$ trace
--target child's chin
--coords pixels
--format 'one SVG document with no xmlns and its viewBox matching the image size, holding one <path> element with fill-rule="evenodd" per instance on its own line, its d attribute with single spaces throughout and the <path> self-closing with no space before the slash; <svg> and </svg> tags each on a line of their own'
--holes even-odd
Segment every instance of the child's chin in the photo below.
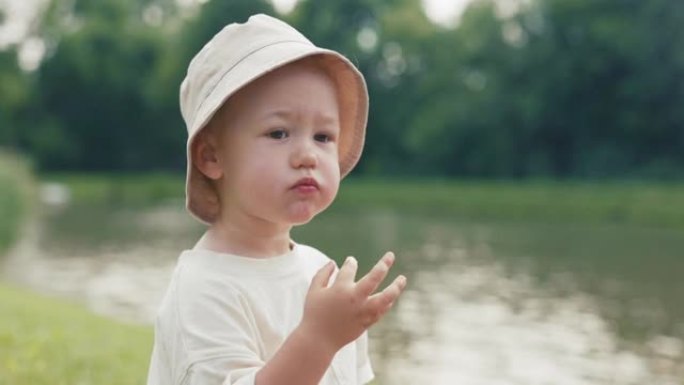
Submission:
<svg viewBox="0 0 684 385">
<path fill-rule="evenodd" d="M 311 214 L 309 215 L 300 215 L 294 216 L 290 218 L 290 222 L 293 226 L 297 226 L 306 224 L 310 222 L 315 216 L 315 214 Z"/>
<path fill-rule="evenodd" d="M 301 225 L 305 224 L 309 222 L 318 214 L 320 210 L 315 210 L 310 207 L 298 207 L 291 211 L 288 216 L 288 220 L 293 226 Z"/>
<path fill-rule="evenodd" d="M 292 221 L 291 224 L 293 226 L 299 226 L 304 225 L 310 222 L 313 217 L 306 220 L 302 220 Z"/>
</svg>

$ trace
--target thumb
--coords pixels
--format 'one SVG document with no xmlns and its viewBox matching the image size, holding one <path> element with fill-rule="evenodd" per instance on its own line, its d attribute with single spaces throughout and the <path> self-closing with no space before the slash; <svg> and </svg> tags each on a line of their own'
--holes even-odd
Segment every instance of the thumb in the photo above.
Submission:
<svg viewBox="0 0 684 385">
<path fill-rule="evenodd" d="M 319 269 L 312 279 L 311 283 L 310 288 L 323 288 L 327 287 L 328 283 L 333 272 L 335 267 L 334 261 L 330 261 L 325 265 Z"/>
</svg>

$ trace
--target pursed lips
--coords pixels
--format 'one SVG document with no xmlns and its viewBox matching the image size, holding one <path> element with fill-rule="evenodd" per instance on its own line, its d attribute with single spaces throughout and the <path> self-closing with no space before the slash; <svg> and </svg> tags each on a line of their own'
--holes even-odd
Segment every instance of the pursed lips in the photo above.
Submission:
<svg viewBox="0 0 684 385">
<path fill-rule="evenodd" d="M 298 180 L 292 188 L 293 189 L 301 193 L 310 193 L 315 192 L 319 190 L 319 185 L 317 181 L 313 178 L 309 177 L 305 177 Z"/>
</svg>

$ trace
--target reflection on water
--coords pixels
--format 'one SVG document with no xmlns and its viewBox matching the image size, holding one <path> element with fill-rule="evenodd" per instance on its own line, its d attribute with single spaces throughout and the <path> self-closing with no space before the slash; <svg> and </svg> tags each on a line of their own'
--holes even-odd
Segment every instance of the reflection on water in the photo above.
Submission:
<svg viewBox="0 0 684 385">
<path fill-rule="evenodd" d="M 398 253 L 397 271 L 408 275 L 410 287 L 388 317 L 371 330 L 374 365 L 381 384 L 525 384 L 661 384 L 684 385 L 684 284 L 680 277 L 684 269 L 684 238 L 674 230 L 629 228 L 617 226 L 576 226 L 552 224 L 460 223 L 454 219 L 403 215 L 387 211 L 350 213 L 335 210 L 320 216 L 314 224 L 296 229 L 295 240 L 320 247 L 340 262 L 347 255 L 356 255 L 365 271 L 384 250 L 391 249 Z M 204 230 L 187 216 L 180 201 L 144 208 L 117 208 L 73 205 L 61 208 L 47 207 L 17 247 L 2 262 L 4 276 L 45 292 L 70 297 L 87 304 L 92 310 L 124 320 L 147 323 L 151 322 L 180 250 L 190 247 Z"/>
<path fill-rule="evenodd" d="M 589 295 L 579 292 L 559 296 L 549 295 L 526 274 L 511 275 L 498 263 L 478 264 L 469 259 L 468 251 L 457 247 L 445 249 L 435 245 L 428 245 L 419 251 L 423 255 L 445 257 L 450 260 L 438 270 L 418 272 L 412 276 L 414 290 L 408 293 L 396 315 L 379 334 L 384 378 L 390 384 L 541 384 L 678 384 L 676 373 L 681 373 L 682 341 L 672 337 L 654 336 L 650 342 L 654 349 L 640 351 L 621 349 L 609 322 L 600 316 L 599 303 Z"/>
<path fill-rule="evenodd" d="M 95 206 L 76 206 L 55 208 L 47 207 L 40 218 L 29 226 L 24 237 L 3 261 L 3 274 L 9 279 L 27 285 L 45 293 L 61 295 L 84 302 L 94 311 L 126 321 L 148 323 L 152 320 L 165 289 L 179 251 L 187 247 L 198 237 L 202 229 L 187 218 L 177 203 L 144 209 L 118 209 Z"/>
</svg>

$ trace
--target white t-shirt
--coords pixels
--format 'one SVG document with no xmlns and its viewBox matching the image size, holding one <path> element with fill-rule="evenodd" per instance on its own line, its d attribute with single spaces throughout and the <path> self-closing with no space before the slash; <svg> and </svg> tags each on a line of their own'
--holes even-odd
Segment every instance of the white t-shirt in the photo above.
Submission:
<svg viewBox="0 0 684 385">
<path fill-rule="evenodd" d="M 322 253 L 307 245 L 295 244 L 291 251 L 283 255 L 264 259 L 250 258 L 200 249 L 186 250 L 181 253 L 170 283 L 157 315 L 155 326 L 155 339 L 147 385 L 254 385 L 256 372 L 270 359 L 301 320 L 305 299 L 312 277 L 330 259 Z M 368 383 L 374 376 L 368 355 L 367 335 L 365 332 L 360 338 L 344 347 L 337 353 L 319 385 L 358 385 Z M 303 370 L 308 363 L 301 362 Z"/>
</svg>

